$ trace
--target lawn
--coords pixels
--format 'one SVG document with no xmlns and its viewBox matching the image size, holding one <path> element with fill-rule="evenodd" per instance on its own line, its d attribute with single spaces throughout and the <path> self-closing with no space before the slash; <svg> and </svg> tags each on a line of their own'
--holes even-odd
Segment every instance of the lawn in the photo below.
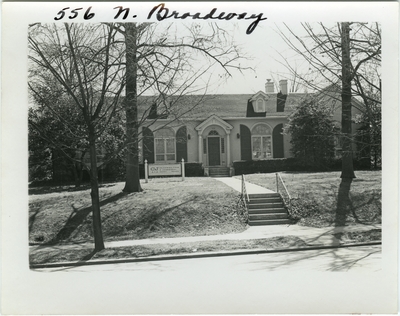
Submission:
<svg viewBox="0 0 400 316">
<path fill-rule="evenodd" d="M 102 184 L 100 189 L 103 236 L 106 241 L 149 238 L 178 237 L 235 233 L 243 232 L 247 227 L 242 217 L 238 215 L 238 192 L 212 178 L 202 177 L 200 178 L 188 178 L 183 182 L 178 178 L 164 178 L 152 179 L 147 183 L 142 182 L 143 192 L 127 194 L 121 192 L 125 183 Z M 90 190 L 87 186 L 77 189 L 71 186 L 62 187 L 39 187 L 30 189 L 29 202 L 29 236 L 30 244 L 63 244 L 85 242 L 93 242 L 91 209 L 90 204 Z M 172 244 L 163 244 L 105 249 L 95 254 L 87 248 L 60 251 L 57 247 L 30 253 L 30 264 L 36 264 L 52 262 L 141 257 L 170 254 L 262 248 L 271 249 L 306 246 L 302 240 L 293 236 L 281 236 L 272 238 L 256 240 L 215 241 Z M 337 197 L 340 180 L 338 172 L 320 173 L 290 173 L 286 172 L 281 174 L 293 199 L 292 215 L 299 225 L 319 227 L 334 225 Z M 372 224 L 381 223 L 381 172 L 356 172 L 357 178 L 352 182 L 350 195 L 352 203 L 352 212 L 348 213 L 346 226 L 357 223 Z M 348 233 L 340 238 L 346 243 L 380 240 L 380 229 L 376 231 Z M 275 174 L 255 174 L 246 176 L 246 181 L 276 190 Z"/>
<path fill-rule="evenodd" d="M 320 172 L 316 173 L 286 172 L 281 172 L 281 176 L 287 187 L 290 194 L 293 199 L 292 203 L 291 214 L 295 220 L 297 220 L 299 225 L 317 227 L 334 226 L 338 200 L 338 193 L 340 182 L 340 172 Z M 381 171 L 355 171 L 356 177 L 352 182 L 349 197 L 350 197 L 351 205 L 346 218 L 346 225 L 359 224 L 381 224 Z M 247 182 L 256 184 L 275 191 L 276 189 L 276 177 L 274 172 L 267 174 L 253 174 L 245 176 Z"/>
<path fill-rule="evenodd" d="M 246 229 L 247 225 L 238 215 L 237 205 L 238 193 L 229 187 L 211 178 L 203 177 L 199 178 L 186 178 L 183 183 L 180 178 L 162 178 L 150 179 L 148 183 L 142 182 L 143 192 L 127 194 L 122 192 L 124 183 L 105 184 L 101 186 L 100 193 L 103 236 L 106 241 L 117 240 L 205 235 L 210 235 L 242 232 Z M 86 242 L 93 242 L 90 189 L 86 187 L 78 190 L 72 187 L 43 187 L 31 189 L 29 199 L 29 238 L 30 244 L 52 244 Z"/>
</svg>

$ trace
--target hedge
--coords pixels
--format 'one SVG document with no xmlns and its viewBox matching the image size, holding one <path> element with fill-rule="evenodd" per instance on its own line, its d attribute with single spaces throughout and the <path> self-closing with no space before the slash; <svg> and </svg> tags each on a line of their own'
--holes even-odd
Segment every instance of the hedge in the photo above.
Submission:
<svg viewBox="0 0 400 316">
<path fill-rule="evenodd" d="M 298 160 L 294 158 L 282 158 L 278 159 L 261 160 L 243 161 L 237 161 L 233 162 L 233 166 L 235 171 L 235 175 L 258 173 L 269 173 L 285 171 L 305 171 L 310 172 L 337 171 L 341 171 L 342 165 L 341 159 L 337 159 L 331 160 L 328 164 L 322 165 L 316 165 L 312 166 L 303 164 Z M 370 170 L 370 165 L 364 160 L 356 160 L 356 158 L 353 162 L 354 170 Z"/>
</svg>

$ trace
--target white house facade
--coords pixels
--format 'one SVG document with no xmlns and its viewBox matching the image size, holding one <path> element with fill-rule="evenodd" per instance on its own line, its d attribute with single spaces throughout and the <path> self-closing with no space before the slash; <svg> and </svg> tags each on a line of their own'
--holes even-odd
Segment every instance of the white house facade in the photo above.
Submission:
<svg viewBox="0 0 400 316">
<path fill-rule="evenodd" d="M 291 157 L 290 144 L 290 135 L 284 134 L 283 129 L 293 108 L 306 95 L 302 93 L 288 93 L 286 79 L 279 82 L 280 91 L 275 93 L 273 83 L 269 81 L 265 84 L 265 91 L 260 91 L 251 95 L 217 95 L 204 98 L 190 111 L 183 113 L 174 114 L 162 112 L 162 107 L 153 106 L 153 114 L 142 124 L 141 133 L 141 160 L 147 160 L 148 163 L 161 164 L 177 163 L 184 159 L 185 162 L 202 164 L 207 175 L 211 169 L 225 170 L 228 175 L 233 173 L 232 167 L 234 161 L 249 161 L 287 158 Z M 161 111 L 160 116 L 155 112 Z M 182 99 L 178 106 L 182 106 Z"/>
</svg>

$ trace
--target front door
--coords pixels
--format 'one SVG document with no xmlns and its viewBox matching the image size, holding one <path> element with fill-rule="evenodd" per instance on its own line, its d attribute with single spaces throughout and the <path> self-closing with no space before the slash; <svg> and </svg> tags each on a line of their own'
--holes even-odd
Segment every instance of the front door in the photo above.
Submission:
<svg viewBox="0 0 400 316">
<path fill-rule="evenodd" d="M 220 164 L 220 137 L 208 137 L 208 150 L 209 166 L 219 166 Z"/>
</svg>

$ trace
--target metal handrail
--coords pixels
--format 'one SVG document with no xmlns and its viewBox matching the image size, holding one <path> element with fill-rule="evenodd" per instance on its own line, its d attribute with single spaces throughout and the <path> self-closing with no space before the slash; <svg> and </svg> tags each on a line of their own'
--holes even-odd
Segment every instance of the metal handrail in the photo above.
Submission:
<svg viewBox="0 0 400 316">
<path fill-rule="evenodd" d="M 246 222 L 248 219 L 248 207 L 247 205 L 249 201 L 249 196 L 247 192 L 245 180 L 244 175 L 242 175 L 241 180 L 241 192 L 240 197 L 238 201 L 238 203 L 242 202 L 244 207 L 244 212 L 243 210 L 242 215 L 244 215 Z"/>
<path fill-rule="evenodd" d="M 290 208 L 291 204 L 291 199 L 292 199 L 288 190 L 284 182 L 279 173 L 276 173 L 276 179 L 277 193 L 279 193 L 280 195 L 279 188 L 279 179 L 281 183 L 288 198 L 288 208 Z"/>
<path fill-rule="evenodd" d="M 247 206 L 246 199 L 248 203 L 249 201 L 249 196 L 247 192 L 245 178 L 243 174 L 242 175 L 241 177 L 242 181 L 241 194 L 241 198 L 243 201 L 246 208 Z"/>
</svg>

